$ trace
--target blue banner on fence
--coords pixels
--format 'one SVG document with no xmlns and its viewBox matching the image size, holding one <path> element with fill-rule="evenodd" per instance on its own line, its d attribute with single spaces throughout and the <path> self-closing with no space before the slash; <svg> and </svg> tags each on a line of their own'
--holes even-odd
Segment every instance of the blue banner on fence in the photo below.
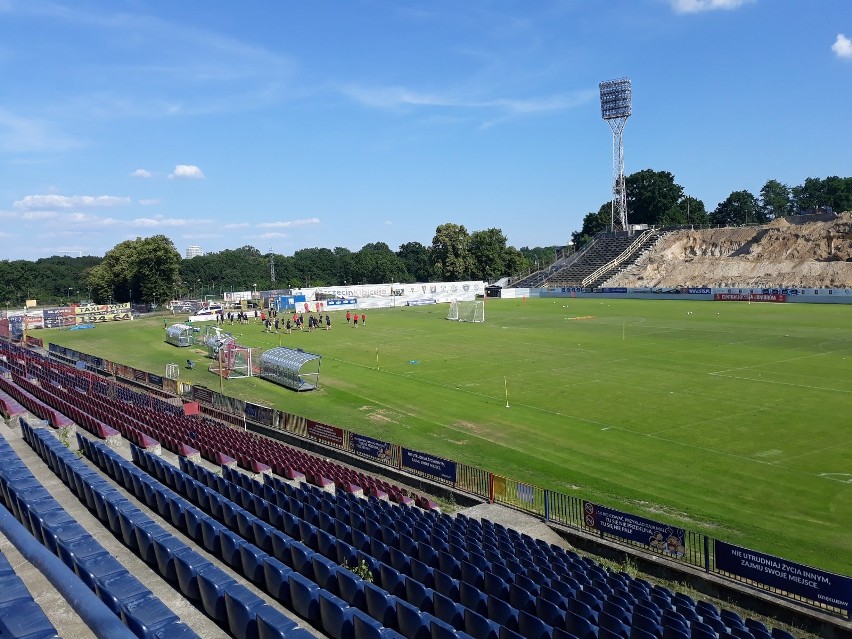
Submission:
<svg viewBox="0 0 852 639">
<path fill-rule="evenodd" d="M 831 573 L 716 540 L 715 545 L 715 564 L 717 569 L 755 582 L 836 608 L 845 609 L 848 613 L 852 613 L 850 602 L 852 598 L 852 578 Z"/>
<path fill-rule="evenodd" d="M 687 293 L 690 294 L 707 295 L 712 294 L 712 289 L 705 287 L 690 287 L 687 289 Z"/>
<path fill-rule="evenodd" d="M 392 444 L 365 436 L 352 433 L 352 446 L 355 453 L 365 456 L 381 460 L 386 460 L 390 458 L 391 454 Z"/>
<path fill-rule="evenodd" d="M 455 462 L 447 460 L 424 453 L 403 448 L 402 451 L 402 466 L 408 468 L 430 475 L 455 483 L 457 467 Z"/>
<path fill-rule="evenodd" d="M 353 298 L 347 298 L 343 299 L 339 298 L 331 298 L 323 301 L 324 306 L 328 307 L 349 306 L 353 306 L 357 304 L 357 299 Z"/>
<path fill-rule="evenodd" d="M 584 500 L 584 519 L 586 526 L 593 528 L 602 532 L 638 543 L 647 545 L 651 550 L 663 553 L 675 557 L 682 557 L 685 553 L 685 533 L 684 529 L 679 528 L 634 515 L 607 508 Z"/>
</svg>

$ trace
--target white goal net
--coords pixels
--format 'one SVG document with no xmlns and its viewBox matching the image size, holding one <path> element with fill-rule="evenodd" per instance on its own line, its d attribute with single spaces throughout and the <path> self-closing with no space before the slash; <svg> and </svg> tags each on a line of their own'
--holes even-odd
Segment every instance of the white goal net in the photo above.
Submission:
<svg viewBox="0 0 852 639">
<path fill-rule="evenodd" d="M 479 323 L 485 321 L 485 305 L 484 301 L 463 301 L 451 300 L 450 307 L 447 318 L 448 320 Z"/>
</svg>

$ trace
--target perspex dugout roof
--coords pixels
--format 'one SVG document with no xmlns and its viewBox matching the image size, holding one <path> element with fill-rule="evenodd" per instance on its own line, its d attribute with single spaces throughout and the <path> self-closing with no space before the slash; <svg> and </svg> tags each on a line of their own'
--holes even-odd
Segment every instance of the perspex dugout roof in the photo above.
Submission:
<svg viewBox="0 0 852 639">
<path fill-rule="evenodd" d="M 318 387 L 319 373 L 321 362 L 321 356 L 307 352 L 301 349 L 294 349 L 283 347 L 277 347 L 265 351 L 260 358 L 260 377 L 294 390 L 299 391 L 313 390 Z M 314 371 L 312 365 L 306 372 L 302 372 L 302 367 L 311 362 L 316 362 L 316 370 Z M 313 383 L 307 381 L 304 377 L 313 377 Z"/>
</svg>

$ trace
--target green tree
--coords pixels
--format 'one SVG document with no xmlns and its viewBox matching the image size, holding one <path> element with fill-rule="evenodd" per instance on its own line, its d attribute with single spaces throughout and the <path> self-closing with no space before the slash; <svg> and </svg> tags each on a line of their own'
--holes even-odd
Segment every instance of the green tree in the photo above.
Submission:
<svg viewBox="0 0 852 639">
<path fill-rule="evenodd" d="M 746 190 L 733 192 L 722 202 L 721 202 L 711 215 L 711 223 L 719 225 L 735 225 L 759 223 L 767 221 L 762 212 L 754 195 Z"/>
<path fill-rule="evenodd" d="M 425 282 L 431 280 L 431 266 L 428 253 L 429 249 L 419 242 L 410 242 L 402 244 L 397 252 L 397 256 L 401 259 L 405 266 L 407 274 L 403 281 L 407 282 Z"/>
<path fill-rule="evenodd" d="M 87 285 L 92 289 L 94 300 L 100 303 L 111 301 L 116 302 L 130 301 L 132 296 L 134 301 L 151 302 L 162 301 L 170 297 L 174 288 L 174 282 L 179 279 L 180 255 L 169 238 L 163 235 L 158 235 L 147 238 L 139 238 L 122 242 L 106 253 L 102 262 L 88 270 Z"/>
<path fill-rule="evenodd" d="M 434 271 L 435 277 L 442 281 L 455 281 L 468 279 L 475 267 L 469 249 L 469 243 L 470 237 L 467 230 L 464 226 L 451 223 L 445 223 L 437 227 L 429 255 Z"/>
<path fill-rule="evenodd" d="M 792 206 L 791 191 L 789 187 L 776 180 L 768 180 L 761 189 L 759 206 L 764 217 L 768 219 L 773 219 L 787 216 L 792 213 Z"/>
<path fill-rule="evenodd" d="M 572 232 L 571 241 L 578 250 L 589 243 L 597 233 L 605 230 L 610 225 L 611 219 L 611 203 L 609 202 L 600 207 L 596 213 L 589 212 L 584 218 L 582 228 L 578 231 Z"/>
<path fill-rule="evenodd" d="M 627 197 L 627 215 L 629 224 L 640 224 L 659 225 L 663 219 L 672 219 L 676 220 L 680 218 L 678 205 L 684 194 L 684 189 L 674 181 L 674 176 L 671 172 L 646 169 L 629 175 L 625 178 Z"/>
<path fill-rule="evenodd" d="M 506 263 L 507 239 L 500 228 L 491 228 L 481 231 L 475 231 L 469 235 L 469 250 L 473 263 L 473 269 L 472 274 L 475 279 L 482 279 L 492 283 L 501 277 L 511 273 L 506 273 Z"/>
<path fill-rule="evenodd" d="M 688 195 L 679 200 L 678 206 L 683 224 L 697 225 L 698 226 L 710 224 L 710 217 L 706 210 L 704 201 Z"/>
<path fill-rule="evenodd" d="M 406 272 L 404 263 L 384 242 L 366 244 L 359 252 L 354 255 L 354 274 L 357 282 L 370 283 L 380 283 L 401 281 Z"/>
<path fill-rule="evenodd" d="M 337 283 L 337 259 L 333 251 L 327 248 L 307 248 L 295 252 L 293 256 L 295 273 L 297 277 L 296 286 L 329 286 Z"/>
</svg>

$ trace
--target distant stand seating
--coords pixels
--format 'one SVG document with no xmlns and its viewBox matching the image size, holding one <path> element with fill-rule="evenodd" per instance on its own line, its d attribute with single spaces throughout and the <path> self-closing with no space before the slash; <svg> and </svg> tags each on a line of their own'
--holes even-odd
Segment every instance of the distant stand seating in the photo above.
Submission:
<svg viewBox="0 0 852 639">
<path fill-rule="evenodd" d="M 36 381 L 13 374 L 13 384 L 3 379 L 9 386 L 32 395 L 58 415 L 67 412 L 83 427 L 102 439 L 117 432 L 138 445 L 143 435 L 156 439 L 166 449 L 180 455 L 187 445 L 199 451 L 204 458 L 216 464 L 219 452 L 234 457 L 240 466 L 249 470 L 257 467 L 257 462 L 267 465 L 276 473 L 283 476 L 301 475 L 310 483 L 321 485 L 330 482 L 353 491 L 362 490 L 366 495 L 382 496 L 399 503 L 415 503 L 421 499 L 415 494 L 385 481 L 251 432 L 226 426 L 206 417 L 198 418 L 183 415 L 181 408 L 154 397 L 114 384 L 104 384 L 90 373 L 38 356 L 33 356 L 27 362 L 27 374 Z"/>
</svg>

